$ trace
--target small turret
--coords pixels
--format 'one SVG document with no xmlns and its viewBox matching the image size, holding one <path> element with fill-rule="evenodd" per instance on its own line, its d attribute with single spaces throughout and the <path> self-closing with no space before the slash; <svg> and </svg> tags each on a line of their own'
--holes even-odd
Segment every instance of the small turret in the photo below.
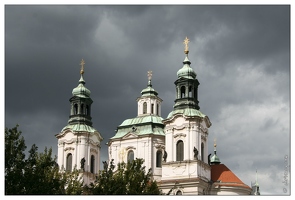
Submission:
<svg viewBox="0 0 295 200">
<path fill-rule="evenodd" d="M 257 169 L 256 171 L 256 178 L 255 183 L 251 183 L 252 187 L 252 191 L 251 194 L 254 195 L 260 195 L 259 186 L 257 179 Z"/>
<path fill-rule="evenodd" d="M 85 63 L 83 58 L 80 63 L 81 67 L 80 73 L 81 75 L 78 86 L 72 90 L 72 95 L 73 95 L 70 99 L 71 107 L 70 118 L 68 122 L 69 125 L 76 125 L 85 124 L 92 127 L 91 114 L 91 105 L 93 102 L 90 96 L 91 93 L 90 90 L 85 87 L 85 81 L 83 77 L 84 73 L 84 67 Z"/>
<path fill-rule="evenodd" d="M 216 149 L 216 145 L 217 147 L 216 143 L 216 139 L 214 139 L 214 154 L 211 158 L 210 161 L 211 165 L 217 165 L 221 163 L 219 158 L 216 153 L 217 152 Z"/>
<path fill-rule="evenodd" d="M 175 101 L 174 110 L 178 110 L 191 109 L 199 110 L 200 108 L 198 104 L 199 103 L 198 98 L 198 87 L 200 83 L 199 82 L 196 78 L 197 74 L 196 73 L 191 67 L 191 63 L 188 57 L 188 53 L 189 53 L 188 47 L 189 39 L 186 37 L 183 43 L 185 46 L 184 54 L 185 52 L 185 58 L 183 62 L 183 67 L 178 70 L 177 75 L 177 79 L 174 83 L 176 87 L 176 97 Z"/>
<path fill-rule="evenodd" d="M 152 78 L 152 71 L 148 71 L 148 76 L 147 74 L 148 78 L 148 83 L 147 88 L 143 89 L 141 92 L 142 96 L 152 96 L 156 97 L 158 94 L 158 93 L 152 86 L 151 80 Z"/>
<path fill-rule="evenodd" d="M 161 110 L 160 106 L 161 106 L 162 99 L 158 97 L 158 93 L 152 86 L 151 80 L 152 78 L 152 71 L 148 71 L 147 73 L 148 79 L 148 83 L 146 88 L 141 91 L 141 97 L 139 97 L 137 98 L 138 106 L 138 116 L 147 115 L 155 115 L 160 116 L 161 114 Z"/>
</svg>

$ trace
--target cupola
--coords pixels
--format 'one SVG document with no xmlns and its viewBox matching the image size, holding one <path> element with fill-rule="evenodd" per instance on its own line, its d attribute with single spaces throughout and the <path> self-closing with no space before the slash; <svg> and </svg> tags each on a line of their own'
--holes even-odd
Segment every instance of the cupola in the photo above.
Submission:
<svg viewBox="0 0 295 200">
<path fill-rule="evenodd" d="M 217 165 L 221 163 L 219 158 L 216 153 L 216 145 L 217 147 L 216 143 L 216 139 L 214 142 L 214 154 L 211 158 L 210 161 L 211 165 Z"/>
<path fill-rule="evenodd" d="M 152 71 L 148 71 L 148 83 L 147 88 L 143 89 L 141 92 L 142 96 L 157 96 L 158 94 L 158 93 L 152 86 L 151 81 L 152 75 Z"/>
<path fill-rule="evenodd" d="M 84 67 L 85 63 L 83 59 L 82 59 L 80 64 L 81 66 L 80 75 L 81 75 L 78 86 L 77 87 L 73 89 L 72 93 L 73 95 L 70 99 L 71 105 L 71 109 L 70 118 L 68 122 L 70 125 L 77 124 L 84 124 L 90 126 L 92 126 L 91 115 L 91 105 L 93 102 L 91 98 L 90 97 L 90 90 L 85 87 L 85 81 L 83 77 L 84 73 Z"/>
<path fill-rule="evenodd" d="M 182 68 L 178 70 L 177 74 L 178 78 L 194 79 L 196 78 L 196 74 L 192 68 L 190 66 L 191 63 L 188 58 L 188 53 L 187 53 L 183 62 L 183 66 Z"/>
<path fill-rule="evenodd" d="M 148 79 L 148 84 L 146 88 L 141 91 L 141 97 L 139 97 L 137 98 L 138 106 L 138 116 L 145 115 L 155 115 L 160 116 L 161 114 L 161 108 L 160 108 L 162 100 L 158 97 L 158 93 L 152 86 L 151 80 L 152 78 L 152 71 L 148 71 L 148 75 L 147 73 Z"/>
<path fill-rule="evenodd" d="M 72 92 L 73 96 L 83 97 L 86 98 L 90 97 L 90 92 L 91 94 L 90 90 L 85 87 L 85 82 L 83 78 L 83 74 L 81 74 L 81 77 L 79 81 L 79 85 L 75 88 L 74 88 Z"/>
<path fill-rule="evenodd" d="M 174 110 L 188 110 L 186 109 L 195 110 L 199 110 L 200 108 L 198 104 L 199 103 L 198 98 L 198 87 L 200 83 L 199 82 L 196 78 L 196 74 L 195 72 L 190 66 L 191 63 L 188 57 L 188 53 L 189 53 L 188 47 L 189 39 L 186 37 L 183 43 L 185 46 L 184 54 L 185 52 L 185 58 L 183 62 L 183 67 L 177 71 L 177 79 L 174 83 L 176 87 L 176 97 L 174 106 Z"/>
</svg>

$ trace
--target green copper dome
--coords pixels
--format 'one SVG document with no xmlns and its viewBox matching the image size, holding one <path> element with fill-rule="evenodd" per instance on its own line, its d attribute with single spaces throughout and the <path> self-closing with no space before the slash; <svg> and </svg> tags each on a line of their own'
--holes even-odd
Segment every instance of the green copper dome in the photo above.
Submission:
<svg viewBox="0 0 295 200">
<path fill-rule="evenodd" d="M 211 157 L 210 162 L 212 163 L 219 164 L 220 162 L 220 161 L 219 157 L 215 154 Z"/>
<path fill-rule="evenodd" d="M 152 87 L 151 80 L 149 80 L 147 88 L 143 89 L 141 92 L 142 96 L 157 96 L 158 94 L 158 92 Z"/>
<path fill-rule="evenodd" d="M 79 85 L 75 88 L 73 89 L 72 94 L 75 96 L 87 98 L 90 97 L 90 93 L 91 93 L 89 89 L 88 89 L 84 86 L 85 84 L 85 82 L 82 75 L 81 76 L 81 77 L 79 81 Z"/>
<path fill-rule="evenodd" d="M 178 70 L 177 74 L 178 78 L 182 78 L 181 77 L 189 79 L 194 79 L 196 78 L 196 74 L 192 68 L 190 66 L 191 63 L 188 58 L 188 54 L 186 54 L 185 60 L 183 61 L 183 65 L 184 64 L 182 68 Z"/>
</svg>

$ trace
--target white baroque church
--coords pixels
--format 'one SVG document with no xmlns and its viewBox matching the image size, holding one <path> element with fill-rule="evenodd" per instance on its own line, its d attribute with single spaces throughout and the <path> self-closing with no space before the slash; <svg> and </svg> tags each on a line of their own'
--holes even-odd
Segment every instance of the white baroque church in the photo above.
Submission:
<svg viewBox="0 0 295 200">
<path fill-rule="evenodd" d="M 214 145 L 214 155 L 209 154 L 208 149 L 208 142 L 209 130 L 211 123 L 208 117 L 200 111 L 198 96 L 198 89 L 199 83 L 196 72 L 190 67 L 191 63 L 188 56 L 189 53 L 188 46 L 189 41 L 187 37 L 184 41 L 185 47 L 185 56 L 182 67 L 177 71 L 177 79 L 174 83 L 176 88 L 176 94 L 175 103 L 172 111 L 168 115 L 166 119 L 161 118 L 161 107 L 162 99 L 158 96 L 158 92 L 152 87 L 152 72 L 148 71 L 148 83 L 146 88 L 141 91 L 141 96 L 137 98 L 137 116 L 123 121 L 116 129 L 116 134 L 107 141 L 109 161 L 113 159 L 115 164 L 122 162 L 127 162 L 137 158 L 143 158 L 147 170 L 151 167 L 154 180 L 156 180 L 160 189 L 166 194 L 177 195 L 246 195 L 253 194 L 252 189 L 241 181 L 230 169 L 220 162 L 216 152 L 216 142 Z M 58 142 L 58 165 L 65 170 L 73 170 L 74 166 L 81 170 L 83 177 L 84 183 L 88 184 L 94 181 L 97 174 L 100 169 L 100 144 L 103 139 L 100 133 L 96 129 L 92 127 L 91 116 L 91 105 L 93 101 L 90 97 L 90 91 L 85 86 L 85 82 L 83 78 L 84 68 L 84 62 L 82 58 L 81 65 L 81 77 L 79 81 L 79 85 L 73 89 L 73 96 L 70 100 L 71 105 L 70 118 L 67 124 L 57 136 Z"/>
</svg>

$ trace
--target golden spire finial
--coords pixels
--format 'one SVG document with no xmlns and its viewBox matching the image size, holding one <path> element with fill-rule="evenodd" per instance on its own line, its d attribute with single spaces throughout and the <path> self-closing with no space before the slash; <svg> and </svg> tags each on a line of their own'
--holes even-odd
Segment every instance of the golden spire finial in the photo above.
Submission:
<svg viewBox="0 0 295 200">
<path fill-rule="evenodd" d="M 217 144 L 216 146 L 216 137 L 214 140 L 214 146 L 216 149 Z"/>
<path fill-rule="evenodd" d="M 188 48 L 189 49 L 188 43 L 191 41 L 186 37 L 183 43 L 185 45 L 184 49 L 186 50 L 184 50 L 185 54 L 188 54 L 189 52 Z"/>
<path fill-rule="evenodd" d="M 148 73 L 147 75 L 148 77 L 149 82 L 152 78 L 152 71 L 148 71 L 147 73 Z"/>
<path fill-rule="evenodd" d="M 85 63 L 83 58 L 80 63 L 81 67 L 80 74 L 84 74 L 84 67 Z"/>
</svg>

